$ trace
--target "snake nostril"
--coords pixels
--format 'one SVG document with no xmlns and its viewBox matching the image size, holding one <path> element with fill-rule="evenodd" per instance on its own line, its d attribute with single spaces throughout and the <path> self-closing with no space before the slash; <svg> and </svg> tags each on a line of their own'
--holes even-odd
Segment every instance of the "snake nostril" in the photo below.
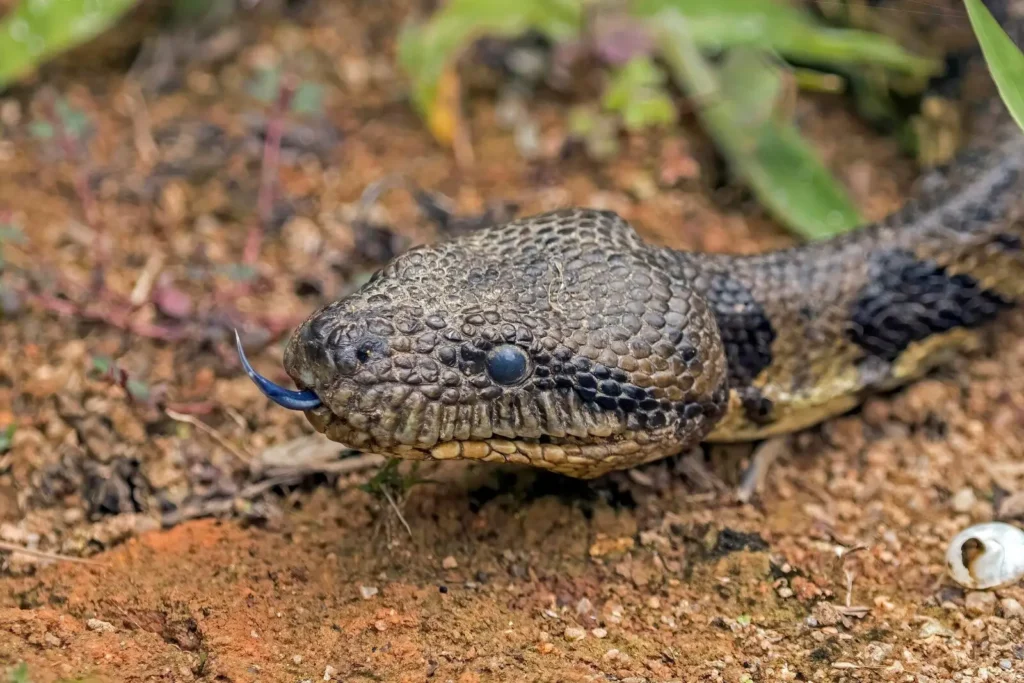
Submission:
<svg viewBox="0 0 1024 683">
<path fill-rule="evenodd" d="M 385 356 L 388 350 L 388 344 L 384 339 L 375 335 L 363 335 L 355 340 L 351 346 L 346 350 L 346 355 L 350 357 L 354 363 L 361 365 L 377 360 Z"/>
</svg>

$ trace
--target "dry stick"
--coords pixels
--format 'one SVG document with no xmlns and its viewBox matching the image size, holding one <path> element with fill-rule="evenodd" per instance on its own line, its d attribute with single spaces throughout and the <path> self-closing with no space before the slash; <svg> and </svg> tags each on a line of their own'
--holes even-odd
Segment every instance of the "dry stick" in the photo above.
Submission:
<svg viewBox="0 0 1024 683">
<path fill-rule="evenodd" d="M 410 538 L 414 538 L 412 531 L 403 514 L 392 497 L 388 492 L 384 486 L 379 489 L 391 506 L 408 533 Z"/>
<path fill-rule="evenodd" d="M 244 263 L 251 265 L 257 261 L 260 253 L 265 228 L 272 221 L 281 145 L 285 124 L 286 115 L 290 107 L 297 89 L 297 84 L 294 78 L 287 76 L 282 76 L 276 101 L 267 124 L 261 171 L 261 179 L 258 198 L 258 223 L 250 229 L 243 254 Z"/>
<path fill-rule="evenodd" d="M 12 543 L 0 541 L 0 550 L 15 552 L 31 556 L 36 558 L 49 560 L 83 564 L 100 567 L 106 566 L 101 563 L 83 558 L 79 558 L 43 551 L 31 549 Z"/>
<path fill-rule="evenodd" d="M 173 410 L 165 408 L 165 413 L 174 420 L 192 425 L 210 436 L 242 463 L 248 465 L 252 462 L 252 456 L 244 453 L 238 449 L 217 431 L 204 423 L 192 415 L 177 412 Z"/>
</svg>

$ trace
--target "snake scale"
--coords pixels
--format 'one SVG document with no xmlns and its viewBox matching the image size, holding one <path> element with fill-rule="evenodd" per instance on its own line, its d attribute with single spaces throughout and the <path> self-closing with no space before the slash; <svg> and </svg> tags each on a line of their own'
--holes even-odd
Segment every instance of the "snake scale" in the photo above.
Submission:
<svg viewBox="0 0 1024 683">
<path fill-rule="evenodd" d="M 796 431 L 855 408 L 869 393 L 896 388 L 920 377 L 955 353 L 978 347 L 984 327 L 1024 296 L 1024 138 L 995 94 L 974 113 L 969 144 L 945 170 L 930 178 L 900 210 L 883 220 L 834 239 L 752 256 L 680 252 L 644 242 L 624 220 L 608 210 L 565 209 L 512 221 L 398 255 L 358 291 L 313 313 L 293 334 L 284 353 L 285 370 L 300 389 L 287 390 L 256 374 L 242 357 L 250 376 L 280 405 L 303 411 L 317 430 L 349 447 L 407 459 L 466 459 L 526 464 L 585 479 L 683 452 L 704 441 L 746 441 Z M 1001 19 L 1015 41 L 1023 32 L 1021 18 Z"/>
</svg>

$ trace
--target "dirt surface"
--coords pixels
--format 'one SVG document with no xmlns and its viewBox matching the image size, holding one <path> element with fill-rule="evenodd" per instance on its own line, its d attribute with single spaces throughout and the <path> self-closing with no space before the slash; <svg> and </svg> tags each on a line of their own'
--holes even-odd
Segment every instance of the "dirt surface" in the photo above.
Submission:
<svg viewBox="0 0 1024 683">
<path fill-rule="evenodd" d="M 739 504 L 733 490 L 751 447 L 716 448 L 586 483 L 517 468 L 455 463 L 420 468 L 421 482 L 392 502 L 361 489 L 379 462 L 323 446 L 300 415 L 271 407 L 244 375 L 232 351 L 229 328 L 243 327 L 257 368 L 279 381 L 282 335 L 318 304 L 342 294 L 396 249 L 439 236 L 408 194 L 398 190 L 361 205 L 365 188 L 396 172 L 451 198 L 459 215 L 472 216 L 511 200 L 523 214 L 573 203 L 616 209 L 653 240 L 679 248 L 751 252 L 791 242 L 740 190 L 722 182 L 709 145 L 693 128 L 631 137 L 616 160 L 596 165 L 565 145 L 565 95 L 541 92 L 527 106 L 539 129 L 534 160 L 526 161 L 486 92 L 472 98 L 468 111 L 476 164 L 460 169 L 430 138 L 404 99 L 405 83 L 394 68 L 394 39 L 404 3 L 308 3 L 301 20 L 237 25 L 201 42 L 207 60 L 178 75 L 151 66 L 133 80 L 123 79 L 124 46 L 113 40 L 105 61 L 123 68 L 90 76 L 60 64 L 0 103 L 0 210 L 5 232 L 0 362 L 0 425 L 17 425 L 0 459 L 0 665 L 11 680 L 208 681 L 951 681 L 1024 680 L 1024 589 L 966 594 L 943 576 L 943 552 L 950 537 L 971 522 L 1024 516 L 1024 315 L 1013 316 L 993 330 L 991 348 L 853 414 L 787 440 L 754 502 Z M 806 99 L 800 101 L 799 122 L 868 217 L 878 218 L 898 206 L 919 171 L 894 143 L 859 122 L 843 99 Z M 257 206 L 268 106 L 246 95 L 246 85 L 260 68 L 283 63 L 324 87 L 320 116 L 288 118 L 276 203 L 252 279 L 238 277 Z M 93 126 L 85 154 L 32 135 L 32 123 L 46 117 L 44 84 L 59 89 Z M 65 555 L 61 562 L 11 550 L 12 546 Z"/>
</svg>

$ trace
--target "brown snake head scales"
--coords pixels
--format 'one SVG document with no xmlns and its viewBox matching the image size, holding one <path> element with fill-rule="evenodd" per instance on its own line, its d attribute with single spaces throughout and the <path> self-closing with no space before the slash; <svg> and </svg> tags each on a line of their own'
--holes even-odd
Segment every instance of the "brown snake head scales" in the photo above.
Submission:
<svg viewBox="0 0 1024 683">
<path fill-rule="evenodd" d="M 294 334 L 285 353 L 285 368 L 299 386 L 312 389 L 324 404 L 306 413 L 313 424 L 330 438 L 360 449 L 414 458 L 467 458 L 528 463 L 568 473 L 590 472 L 635 464 L 698 443 L 722 415 L 728 396 L 726 357 L 714 316 L 703 297 L 664 269 L 656 250 L 642 242 L 629 225 L 610 212 L 568 209 L 484 229 L 460 240 L 411 250 L 393 260 L 356 294 L 318 310 Z"/>
<path fill-rule="evenodd" d="M 285 351 L 285 368 L 300 390 L 280 388 L 245 367 L 263 391 L 279 405 L 304 411 L 317 430 L 353 448 L 411 459 L 468 459 L 528 464 L 579 477 L 592 477 L 684 451 L 701 442 L 751 440 L 798 430 L 854 408 L 867 393 L 911 382 L 955 352 L 979 347 L 986 324 L 1024 297 L 1024 137 L 995 95 L 970 111 L 970 144 L 948 168 L 931 175 L 904 207 L 882 221 L 831 240 L 753 256 L 687 253 L 645 243 L 624 220 L 605 210 L 565 209 L 489 227 L 447 242 L 415 248 L 395 258 L 358 291 L 313 313 L 294 333 Z M 1002 23 L 1019 43 L 1022 19 Z"/>
</svg>

